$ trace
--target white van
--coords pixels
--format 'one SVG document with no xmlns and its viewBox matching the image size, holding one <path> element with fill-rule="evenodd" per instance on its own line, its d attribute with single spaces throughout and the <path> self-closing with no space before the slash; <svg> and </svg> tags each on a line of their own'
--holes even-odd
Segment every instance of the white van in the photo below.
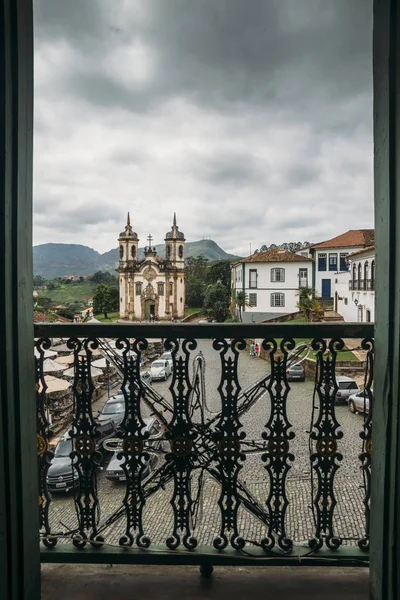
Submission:
<svg viewBox="0 0 400 600">
<path fill-rule="evenodd" d="M 151 364 L 150 373 L 152 381 L 162 380 L 166 381 L 172 372 L 170 362 L 167 360 L 159 358 L 157 359 Z"/>
</svg>

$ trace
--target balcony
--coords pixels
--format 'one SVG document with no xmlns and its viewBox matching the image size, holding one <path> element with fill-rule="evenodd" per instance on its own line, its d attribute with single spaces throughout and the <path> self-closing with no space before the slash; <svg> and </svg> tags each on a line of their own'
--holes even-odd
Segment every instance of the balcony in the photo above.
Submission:
<svg viewBox="0 0 400 600">
<path fill-rule="evenodd" d="M 369 558 L 373 345 L 373 326 L 366 324 L 176 325 L 155 323 L 124 325 L 35 325 L 36 394 L 41 552 L 41 562 L 72 562 L 199 565 L 205 575 L 216 565 L 302 564 L 307 565 L 367 565 Z M 68 470 L 75 482 L 68 494 L 62 474 L 58 491 L 50 474 L 53 458 L 50 420 L 54 420 L 55 401 L 46 390 L 45 355 L 58 347 L 64 351 L 57 361 L 72 364 L 73 375 L 63 424 L 58 425 L 58 437 L 67 431 L 71 441 Z M 365 396 L 370 408 L 368 415 L 352 415 L 346 403 L 337 405 L 340 395 L 335 378 L 340 372 L 338 360 L 351 355 L 343 343 L 345 338 L 363 339 Z M 113 371 L 124 407 L 120 422 L 107 431 L 97 421 L 96 411 L 108 398 L 97 386 L 96 362 L 101 354 L 113 365 Z M 173 374 L 169 382 L 148 384 L 141 376 L 140 365 L 156 343 L 159 353 L 161 343 L 173 356 Z M 315 373 L 304 382 L 288 382 L 286 373 L 290 365 L 303 359 L 306 352 L 308 368 Z M 113 452 L 118 454 L 120 483 L 109 481 L 107 467 Z M 246 348 L 246 339 L 262 339 L 260 358 L 250 358 Z M 309 339 L 308 347 L 296 348 L 292 338 Z M 63 339 L 63 345 L 55 346 L 56 338 Z"/>
</svg>

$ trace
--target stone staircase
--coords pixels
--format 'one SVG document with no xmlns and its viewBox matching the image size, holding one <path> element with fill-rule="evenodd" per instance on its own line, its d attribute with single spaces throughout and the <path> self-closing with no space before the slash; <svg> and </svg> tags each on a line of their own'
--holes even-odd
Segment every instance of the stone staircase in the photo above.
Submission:
<svg viewBox="0 0 400 600">
<path fill-rule="evenodd" d="M 332 310 L 324 310 L 324 314 L 323 319 L 324 322 L 343 322 L 344 318 L 338 313 Z"/>
</svg>

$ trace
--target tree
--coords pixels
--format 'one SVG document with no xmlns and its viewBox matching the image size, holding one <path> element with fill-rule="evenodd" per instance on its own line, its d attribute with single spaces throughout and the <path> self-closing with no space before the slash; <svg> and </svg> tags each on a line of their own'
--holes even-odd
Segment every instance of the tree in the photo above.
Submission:
<svg viewBox="0 0 400 600">
<path fill-rule="evenodd" d="M 242 323 L 242 311 L 245 307 L 249 307 L 251 306 L 249 302 L 248 295 L 247 293 L 241 290 L 236 293 L 235 303 L 239 311 L 239 318 Z"/>
<path fill-rule="evenodd" d="M 298 307 L 305 317 L 307 321 L 321 321 L 324 313 L 323 309 L 321 305 L 316 298 L 316 293 L 314 288 L 310 286 L 306 286 L 302 287 L 299 287 L 298 292 L 299 300 L 297 304 Z"/>
<path fill-rule="evenodd" d="M 96 287 L 93 298 L 93 309 L 95 314 L 103 313 L 105 319 L 108 319 L 108 312 L 112 310 L 113 300 L 111 294 L 110 287 L 103 283 L 99 283 Z"/>
<path fill-rule="evenodd" d="M 40 275 L 34 275 L 33 280 L 33 284 L 34 288 L 43 286 L 45 284 L 46 280 Z"/>
<path fill-rule="evenodd" d="M 46 308 L 50 308 L 51 304 L 52 306 L 52 301 L 50 298 L 42 296 L 38 296 L 36 299 L 36 303 L 38 307 Z"/>
<path fill-rule="evenodd" d="M 231 260 L 221 260 L 223 261 L 218 261 L 209 266 L 207 274 L 207 280 L 208 284 L 212 284 L 221 281 L 229 290 L 231 283 Z"/>
<path fill-rule="evenodd" d="M 217 281 L 216 283 L 208 285 L 205 293 L 203 306 L 206 311 L 219 322 L 224 322 L 229 312 L 229 307 L 230 295 L 229 290 L 221 281 Z"/>
<path fill-rule="evenodd" d="M 186 274 L 186 304 L 190 307 L 202 307 L 203 305 L 206 288 L 208 265 L 208 259 L 201 255 L 197 257 L 190 257 L 188 258 L 185 270 Z"/>
<path fill-rule="evenodd" d="M 107 285 L 110 286 L 110 285 L 114 287 L 116 286 L 116 278 L 112 274 L 107 271 L 103 272 L 104 271 L 97 271 L 92 275 L 91 279 L 94 283 L 98 284 L 102 283 Z"/>
</svg>

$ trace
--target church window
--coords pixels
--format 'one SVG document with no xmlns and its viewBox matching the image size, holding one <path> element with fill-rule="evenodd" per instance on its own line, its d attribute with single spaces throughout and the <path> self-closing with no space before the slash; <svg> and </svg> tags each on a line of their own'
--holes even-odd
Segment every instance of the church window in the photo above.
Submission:
<svg viewBox="0 0 400 600">
<path fill-rule="evenodd" d="M 123 246 L 121 244 L 119 249 L 120 259 L 122 259 L 123 258 L 124 250 Z"/>
<path fill-rule="evenodd" d="M 171 246 L 169 245 L 167 245 L 167 259 L 170 259 L 171 257 Z"/>
<path fill-rule="evenodd" d="M 173 282 L 170 282 L 170 296 L 174 295 L 173 294 Z"/>
<path fill-rule="evenodd" d="M 159 296 L 163 296 L 164 294 L 164 283 L 160 282 L 159 284 L 158 282 L 158 294 Z"/>
<path fill-rule="evenodd" d="M 142 284 L 141 282 L 137 282 L 136 285 L 136 295 L 141 295 L 142 293 Z"/>
<path fill-rule="evenodd" d="M 178 253 L 179 251 L 179 257 L 182 258 L 183 258 L 184 251 L 183 246 L 184 245 L 180 245 L 179 248 Z"/>
<path fill-rule="evenodd" d="M 137 247 L 133 246 L 131 248 L 131 255 L 134 260 L 136 256 L 136 248 Z"/>
</svg>

